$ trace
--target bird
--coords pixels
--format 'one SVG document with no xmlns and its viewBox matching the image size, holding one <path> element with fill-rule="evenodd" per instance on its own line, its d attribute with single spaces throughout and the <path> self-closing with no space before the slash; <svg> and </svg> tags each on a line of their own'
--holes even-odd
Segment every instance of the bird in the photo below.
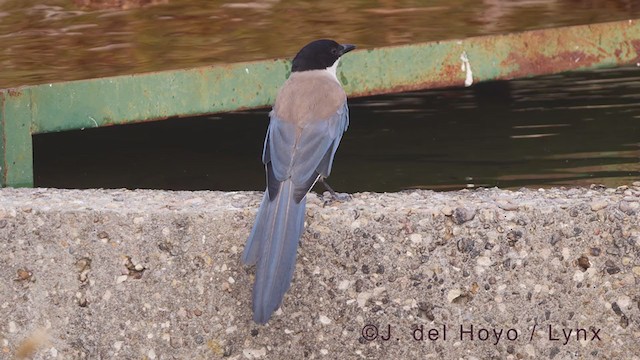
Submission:
<svg viewBox="0 0 640 360">
<path fill-rule="evenodd" d="M 333 40 L 321 39 L 308 43 L 297 53 L 292 62 L 291 74 L 279 90 L 273 108 L 269 114 L 270 120 L 265 139 L 262 156 L 266 174 L 266 189 L 242 255 L 242 262 L 246 265 L 256 265 L 256 269 L 252 297 L 253 320 L 259 324 L 266 324 L 280 305 L 291 283 L 295 267 L 298 244 L 303 231 L 307 194 L 319 180 L 333 196 L 342 200 L 324 180 L 330 174 L 335 154 L 343 135 L 349 124 L 349 117 L 346 93 L 336 75 L 336 69 L 342 56 L 355 48 L 353 44 L 340 44 Z"/>
</svg>

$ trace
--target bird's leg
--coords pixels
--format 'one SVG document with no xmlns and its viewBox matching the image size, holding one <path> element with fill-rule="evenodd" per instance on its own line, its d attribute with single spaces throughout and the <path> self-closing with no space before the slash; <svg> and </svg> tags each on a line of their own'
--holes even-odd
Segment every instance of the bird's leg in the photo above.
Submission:
<svg viewBox="0 0 640 360">
<path fill-rule="evenodd" d="M 324 177 L 320 176 L 318 180 L 325 188 L 331 195 L 332 198 L 331 201 L 346 201 L 351 200 L 351 195 L 350 195 L 346 193 L 336 193 L 326 181 Z M 325 202 L 325 206 L 327 203 L 329 202 Z"/>
</svg>

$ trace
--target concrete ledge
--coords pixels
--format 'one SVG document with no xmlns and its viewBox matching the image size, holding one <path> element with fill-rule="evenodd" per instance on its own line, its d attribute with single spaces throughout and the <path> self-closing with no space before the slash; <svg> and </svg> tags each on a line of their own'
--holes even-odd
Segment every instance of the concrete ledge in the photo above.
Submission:
<svg viewBox="0 0 640 360">
<path fill-rule="evenodd" d="M 561 359 L 588 358 L 639 359 L 640 353 L 640 183 L 633 187 L 504 191 L 495 189 L 441 193 L 422 191 L 386 194 L 357 193 L 351 202 L 324 206 L 321 197 L 309 195 L 306 230 L 299 253 L 294 281 L 282 307 L 265 327 L 251 322 L 250 294 L 253 269 L 243 268 L 238 260 L 260 199 L 260 193 L 182 192 L 105 190 L 0 189 L 0 357 L 6 359 L 35 350 L 35 359 L 175 359 L 248 358 L 337 359 L 368 358 Z"/>
</svg>

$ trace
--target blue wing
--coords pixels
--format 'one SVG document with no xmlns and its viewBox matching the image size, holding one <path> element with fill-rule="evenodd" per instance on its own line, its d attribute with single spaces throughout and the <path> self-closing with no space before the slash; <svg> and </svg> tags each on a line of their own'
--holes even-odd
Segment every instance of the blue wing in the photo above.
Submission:
<svg viewBox="0 0 640 360">
<path fill-rule="evenodd" d="M 271 162 L 272 170 L 267 166 L 267 182 L 270 196 L 274 196 L 277 191 L 277 183 L 289 179 L 293 181 L 296 200 L 300 201 L 312 187 L 319 176 L 329 177 L 335 154 L 343 134 L 348 127 L 349 122 L 348 107 L 346 101 L 335 114 L 328 119 L 308 123 L 301 130 L 297 129 L 298 125 L 280 120 L 272 111 L 270 125 L 268 130 L 263 153 L 263 163 L 267 165 Z"/>
<path fill-rule="evenodd" d="M 256 275 L 253 292 L 253 304 L 254 320 L 259 323 L 266 323 L 280 304 L 285 293 L 288 289 L 294 272 L 297 248 L 303 229 L 306 200 L 305 196 L 320 176 L 329 176 L 335 153 L 344 132 L 348 126 L 348 108 L 345 102 L 334 115 L 327 119 L 309 123 L 300 129 L 297 125 L 281 120 L 272 112 L 263 152 L 263 160 L 267 174 L 267 191 L 264 196 L 253 227 L 243 254 L 243 262 L 247 264 L 257 264 Z"/>
</svg>

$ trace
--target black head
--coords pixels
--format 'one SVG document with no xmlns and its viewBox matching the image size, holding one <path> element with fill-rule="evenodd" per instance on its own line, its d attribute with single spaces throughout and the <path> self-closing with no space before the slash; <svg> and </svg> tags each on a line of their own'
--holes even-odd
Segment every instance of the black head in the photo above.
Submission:
<svg viewBox="0 0 640 360">
<path fill-rule="evenodd" d="M 356 46 L 349 44 L 339 44 L 333 40 L 321 39 L 312 42 L 303 47 L 294 58 L 292 65 L 292 72 L 300 71 L 325 69 L 331 66 L 344 54 L 354 49 Z"/>
</svg>

